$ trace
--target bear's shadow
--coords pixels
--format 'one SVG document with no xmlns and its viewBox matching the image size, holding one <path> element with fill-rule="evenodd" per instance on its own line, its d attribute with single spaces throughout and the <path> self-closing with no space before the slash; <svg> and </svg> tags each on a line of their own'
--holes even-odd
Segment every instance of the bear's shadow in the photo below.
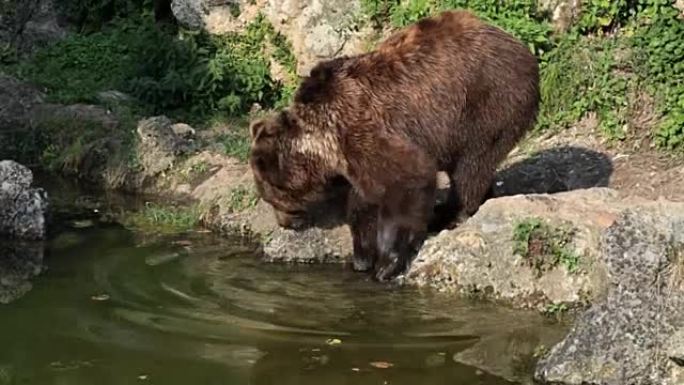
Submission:
<svg viewBox="0 0 684 385">
<path fill-rule="evenodd" d="M 548 194 L 595 187 L 608 187 L 613 170 L 613 166 L 609 157 L 602 153 L 585 148 L 574 146 L 563 146 L 537 152 L 525 159 L 506 166 L 498 171 L 492 191 L 492 195 L 490 199 L 521 194 Z M 346 204 L 345 199 L 348 186 L 337 188 L 328 201 L 320 205 L 310 219 L 309 227 L 316 227 L 326 229 L 334 228 L 345 223 Z M 443 190 L 439 192 L 443 195 L 447 191 Z"/>
</svg>

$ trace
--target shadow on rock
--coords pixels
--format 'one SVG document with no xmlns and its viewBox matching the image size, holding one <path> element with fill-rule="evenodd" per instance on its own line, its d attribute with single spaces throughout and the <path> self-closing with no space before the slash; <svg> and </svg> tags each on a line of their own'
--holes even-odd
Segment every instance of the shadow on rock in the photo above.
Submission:
<svg viewBox="0 0 684 385">
<path fill-rule="evenodd" d="M 492 189 L 492 198 L 522 194 L 547 193 L 555 193 L 595 187 L 607 187 L 614 168 L 609 157 L 602 153 L 581 147 L 571 146 L 563 146 L 539 152 L 528 158 L 510 165 L 499 171 Z"/>
</svg>

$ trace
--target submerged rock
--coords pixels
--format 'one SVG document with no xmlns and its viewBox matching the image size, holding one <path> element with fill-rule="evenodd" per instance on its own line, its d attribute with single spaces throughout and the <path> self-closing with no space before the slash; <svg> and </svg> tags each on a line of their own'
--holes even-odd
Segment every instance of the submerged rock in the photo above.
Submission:
<svg viewBox="0 0 684 385">
<path fill-rule="evenodd" d="M 29 169 L 13 161 L 0 161 L 0 304 L 6 304 L 22 296 L 31 289 L 30 279 L 41 272 L 42 268 L 43 252 L 42 240 L 45 236 L 46 228 L 47 194 L 40 188 L 31 187 L 33 176 Z"/>
<path fill-rule="evenodd" d="M 48 205 L 47 194 L 42 188 L 32 188 L 33 175 L 30 170 L 24 166 L 9 160 L 0 161 L 0 236 L 29 240 L 36 240 L 45 238 L 46 224 L 45 217 Z"/>
<path fill-rule="evenodd" d="M 30 280 L 42 272 L 43 268 L 43 257 L 44 247 L 41 241 L 30 241 L 2 240 L 0 243 L 0 304 L 6 304 L 15 300 L 21 297 L 31 290 L 32 286 Z"/>
</svg>

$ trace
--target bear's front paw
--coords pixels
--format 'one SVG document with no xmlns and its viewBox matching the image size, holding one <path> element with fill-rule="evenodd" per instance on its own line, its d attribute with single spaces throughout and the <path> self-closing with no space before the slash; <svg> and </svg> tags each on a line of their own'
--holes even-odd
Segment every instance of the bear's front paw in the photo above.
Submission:
<svg viewBox="0 0 684 385">
<path fill-rule="evenodd" d="M 390 257 L 388 262 L 383 265 L 378 267 L 375 273 L 375 277 L 378 281 L 383 282 L 390 281 L 398 275 L 404 272 L 404 264 L 400 258 L 394 253 Z"/>
<path fill-rule="evenodd" d="M 357 256 L 354 256 L 352 261 L 353 263 L 353 270 L 359 272 L 365 272 L 370 270 L 373 266 L 372 261 L 368 258 L 361 257 Z"/>
</svg>

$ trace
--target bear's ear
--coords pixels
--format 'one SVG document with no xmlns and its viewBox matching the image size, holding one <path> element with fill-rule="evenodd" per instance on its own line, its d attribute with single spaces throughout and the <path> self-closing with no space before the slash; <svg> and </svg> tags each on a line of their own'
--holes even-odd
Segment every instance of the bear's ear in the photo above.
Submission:
<svg viewBox="0 0 684 385">
<path fill-rule="evenodd" d="M 249 126 L 251 140 L 256 141 L 262 137 L 271 136 L 277 134 L 277 129 L 276 125 L 272 124 L 269 120 L 265 118 L 261 118 L 250 123 L 250 128 Z"/>
<path fill-rule="evenodd" d="M 317 64 L 311 71 L 309 76 L 303 79 L 294 97 L 295 102 L 303 104 L 318 103 L 328 101 L 333 95 L 335 69 L 341 64 L 337 58 L 332 60 L 324 61 Z"/>
</svg>

